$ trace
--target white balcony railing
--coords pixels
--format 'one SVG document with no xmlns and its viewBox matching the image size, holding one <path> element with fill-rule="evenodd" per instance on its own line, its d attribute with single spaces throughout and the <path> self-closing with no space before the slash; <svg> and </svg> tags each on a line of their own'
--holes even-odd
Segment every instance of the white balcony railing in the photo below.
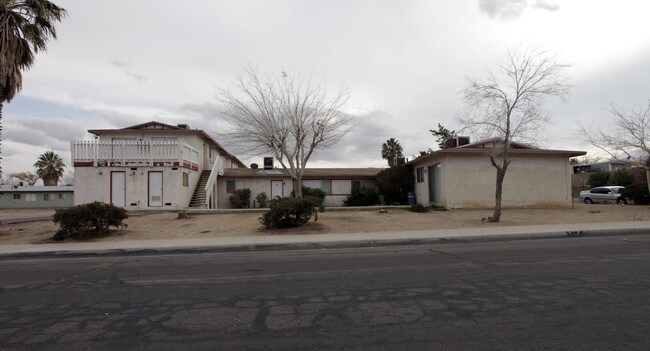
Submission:
<svg viewBox="0 0 650 351">
<path fill-rule="evenodd" d="M 71 142 L 72 164 L 87 163 L 92 162 L 94 166 L 178 166 L 189 165 L 192 167 L 198 167 L 199 163 L 199 152 L 186 144 L 175 141 L 125 141 L 115 142 L 96 140 L 80 140 Z"/>
</svg>

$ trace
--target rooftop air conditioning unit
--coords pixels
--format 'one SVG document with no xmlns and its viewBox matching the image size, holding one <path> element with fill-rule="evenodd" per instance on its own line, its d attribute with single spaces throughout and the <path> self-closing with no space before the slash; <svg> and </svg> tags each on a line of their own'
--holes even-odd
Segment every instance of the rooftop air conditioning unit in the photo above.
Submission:
<svg viewBox="0 0 650 351">
<path fill-rule="evenodd" d="M 264 169 L 273 169 L 273 157 L 264 157 L 263 161 Z"/>
<path fill-rule="evenodd" d="M 457 146 L 461 146 L 465 145 L 470 144 L 470 137 L 468 136 L 459 136 L 457 137 L 456 138 L 456 142 Z"/>
<path fill-rule="evenodd" d="M 190 129 L 190 126 L 187 124 L 177 124 L 177 127 L 181 129 Z"/>
<path fill-rule="evenodd" d="M 394 163 L 398 166 L 399 166 L 403 165 L 406 161 L 407 160 L 403 157 L 396 157 L 396 163 Z"/>
</svg>

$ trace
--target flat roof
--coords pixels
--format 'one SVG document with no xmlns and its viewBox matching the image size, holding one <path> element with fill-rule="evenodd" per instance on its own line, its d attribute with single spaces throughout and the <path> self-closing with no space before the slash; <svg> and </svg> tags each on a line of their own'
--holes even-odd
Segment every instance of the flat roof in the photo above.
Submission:
<svg viewBox="0 0 650 351">
<path fill-rule="evenodd" d="M 4 185 L 0 187 L 0 192 L 74 192 L 74 186 L 39 186 L 15 187 L 11 185 Z"/>
<path fill-rule="evenodd" d="M 303 176 L 303 180 L 316 179 L 374 179 L 383 168 L 305 168 Z M 287 171 L 281 168 L 267 169 L 259 169 L 255 170 L 248 168 L 226 168 L 223 177 L 240 178 L 265 177 L 273 178 L 274 177 L 283 178 L 290 177 Z"/>
</svg>

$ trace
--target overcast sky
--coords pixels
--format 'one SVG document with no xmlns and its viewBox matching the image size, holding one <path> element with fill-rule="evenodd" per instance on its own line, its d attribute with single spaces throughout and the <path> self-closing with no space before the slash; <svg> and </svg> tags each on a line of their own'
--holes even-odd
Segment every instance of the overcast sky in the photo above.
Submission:
<svg viewBox="0 0 650 351">
<path fill-rule="evenodd" d="M 553 121 L 542 146 L 558 149 L 589 150 L 576 136 L 576 120 L 597 127 L 606 126 L 610 116 L 602 107 L 612 102 L 629 107 L 644 104 L 650 93 L 650 31 L 647 23 L 650 1 L 539 0 L 369 1 L 241 1 L 189 0 L 178 2 L 151 0 L 116 1 L 112 0 L 53 0 L 68 11 L 69 16 L 58 27 L 58 40 L 50 42 L 47 52 L 38 54 L 34 67 L 24 74 L 24 90 L 4 108 L 2 141 L 3 174 L 32 170 L 38 154 L 52 149 L 70 163 L 69 141 L 91 137 L 86 130 L 97 128 L 120 128 L 152 120 L 172 124 L 185 123 L 214 135 L 222 125 L 215 96 L 217 89 L 230 87 L 233 77 L 251 63 L 266 73 L 301 72 L 324 78 L 329 87 L 347 86 L 351 96 L 345 110 L 356 115 L 358 126 L 334 148 L 314 155 L 309 167 L 366 167 L 386 165 L 380 156 L 380 145 L 389 138 L 398 138 L 407 157 L 436 145 L 428 130 L 440 123 L 454 130 L 460 127 L 455 120 L 461 103 L 459 93 L 468 77 L 482 78 L 487 68 L 495 67 L 508 48 L 516 45 L 537 46 L 556 53 L 571 66 L 569 73 L 573 89 L 567 104 L 552 101 L 545 106 Z M 241 156 L 244 162 L 261 162 Z"/>
</svg>

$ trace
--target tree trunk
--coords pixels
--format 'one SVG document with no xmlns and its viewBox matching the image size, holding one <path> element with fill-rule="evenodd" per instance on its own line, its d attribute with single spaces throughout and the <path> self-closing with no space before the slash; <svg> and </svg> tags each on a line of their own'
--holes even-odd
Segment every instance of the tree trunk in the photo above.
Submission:
<svg viewBox="0 0 650 351">
<path fill-rule="evenodd" d="M 501 214 L 502 197 L 503 187 L 503 183 L 505 176 L 505 168 L 500 168 L 502 169 L 497 169 L 496 181 L 495 200 L 495 206 L 493 214 L 488 220 L 491 222 L 499 222 Z"/>
<path fill-rule="evenodd" d="M 295 178 L 294 181 L 294 196 L 297 198 L 301 198 L 303 197 L 302 192 L 302 187 L 303 181 L 302 183 L 302 178 Z"/>
<path fill-rule="evenodd" d="M 648 187 L 649 193 L 650 195 L 650 166 L 646 166 L 645 168 L 646 174 L 646 180 Z"/>
<path fill-rule="evenodd" d="M 2 178 L 2 161 L 1 150 L 2 132 L 2 116 L 3 104 L 4 103 L 0 102 L 0 178 Z"/>
</svg>

